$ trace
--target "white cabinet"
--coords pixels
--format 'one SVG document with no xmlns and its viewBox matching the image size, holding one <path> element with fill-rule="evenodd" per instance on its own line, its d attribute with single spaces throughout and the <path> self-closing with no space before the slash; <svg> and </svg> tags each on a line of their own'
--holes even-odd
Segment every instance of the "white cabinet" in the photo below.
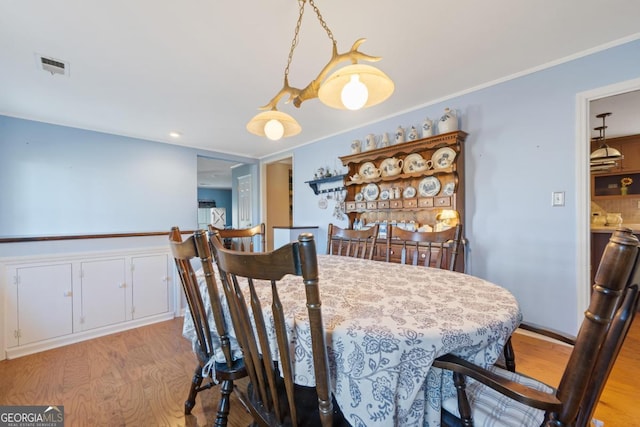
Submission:
<svg viewBox="0 0 640 427">
<path fill-rule="evenodd" d="M 10 270 L 6 302 L 6 314 L 8 318 L 6 335 L 8 347 L 29 344 L 51 338 L 68 335 L 73 332 L 72 305 L 72 265 L 68 263 L 47 265 L 27 265 Z"/>
<path fill-rule="evenodd" d="M 131 282 L 132 302 L 131 314 L 133 319 L 139 319 L 156 314 L 165 312 L 169 310 L 169 292 L 168 259 L 167 255 L 151 255 L 147 256 L 132 257 L 132 278 Z"/>
<path fill-rule="evenodd" d="M 26 257 L 18 259 L 0 259 L 0 289 L 3 293 L 4 307 L 0 307 L 4 322 L 4 349 L 7 358 L 11 358 L 163 320 L 173 318 L 175 293 L 170 276 L 168 246 L 167 247 L 127 252 L 53 256 Z"/>
<path fill-rule="evenodd" d="M 81 290 L 80 330 L 87 330 L 126 321 L 126 293 L 127 282 L 125 274 L 125 258 L 80 262 L 81 268 Z"/>
</svg>

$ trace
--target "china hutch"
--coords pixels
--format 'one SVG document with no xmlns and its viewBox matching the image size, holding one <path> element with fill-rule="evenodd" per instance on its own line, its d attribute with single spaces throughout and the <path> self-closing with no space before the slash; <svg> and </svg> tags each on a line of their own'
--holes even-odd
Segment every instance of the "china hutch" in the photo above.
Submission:
<svg viewBox="0 0 640 427">
<path fill-rule="evenodd" d="M 460 130 L 447 133 L 340 157 L 343 165 L 349 169 L 343 181 L 346 189 L 345 211 L 348 216 L 350 226 L 377 223 L 381 224 L 381 230 L 385 233 L 387 224 L 403 224 L 410 229 L 426 230 L 435 229 L 443 211 L 455 211 L 464 231 L 464 203 L 465 199 L 464 170 L 464 142 L 468 134 Z M 458 271 L 462 271 L 464 252 L 461 247 Z"/>
</svg>

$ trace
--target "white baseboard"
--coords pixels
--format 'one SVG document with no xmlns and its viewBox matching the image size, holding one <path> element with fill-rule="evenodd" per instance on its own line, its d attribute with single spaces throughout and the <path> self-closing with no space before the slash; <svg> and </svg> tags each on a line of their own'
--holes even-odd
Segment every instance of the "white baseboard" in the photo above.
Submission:
<svg viewBox="0 0 640 427">
<path fill-rule="evenodd" d="M 173 312 L 167 312 L 156 315 L 146 317 L 90 330 L 75 333 L 38 342 L 6 349 L 6 359 L 12 359 L 68 345 L 135 328 L 172 319 L 175 317 Z"/>
</svg>

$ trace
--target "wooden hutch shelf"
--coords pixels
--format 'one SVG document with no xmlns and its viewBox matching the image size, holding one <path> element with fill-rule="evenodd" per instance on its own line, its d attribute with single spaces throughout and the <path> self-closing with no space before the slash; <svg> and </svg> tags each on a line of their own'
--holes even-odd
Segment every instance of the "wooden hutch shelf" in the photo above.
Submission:
<svg viewBox="0 0 640 427">
<path fill-rule="evenodd" d="M 422 139 L 340 157 L 341 163 L 349 169 L 344 184 L 347 191 L 345 202 L 345 211 L 349 218 L 350 227 L 357 221 L 364 224 L 379 223 L 383 225 L 397 223 L 415 223 L 416 228 L 425 225 L 435 228 L 437 215 L 443 210 L 456 210 L 464 231 L 464 142 L 468 134 L 460 130 Z M 434 154 L 445 147 L 455 151 L 455 157 L 449 166 L 437 168 L 431 168 L 418 172 L 410 172 L 404 163 L 409 155 L 413 159 L 433 160 Z M 387 160 L 392 158 L 403 161 L 402 172 L 391 176 L 362 177 L 361 170 L 365 164 L 372 163 L 376 169 L 380 169 Z M 425 185 L 425 180 L 439 184 L 439 190 L 421 191 L 421 184 Z M 463 264 L 463 255 L 457 259 Z"/>
</svg>

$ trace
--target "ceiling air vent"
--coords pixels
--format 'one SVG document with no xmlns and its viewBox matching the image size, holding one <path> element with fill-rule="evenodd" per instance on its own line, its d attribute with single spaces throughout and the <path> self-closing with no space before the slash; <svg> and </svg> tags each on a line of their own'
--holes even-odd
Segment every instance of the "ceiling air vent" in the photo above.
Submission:
<svg viewBox="0 0 640 427">
<path fill-rule="evenodd" d="M 36 56 L 39 67 L 43 70 L 52 74 L 52 75 L 57 74 L 69 76 L 69 63 L 61 60 L 50 57 L 44 56 L 37 54 Z"/>
</svg>

